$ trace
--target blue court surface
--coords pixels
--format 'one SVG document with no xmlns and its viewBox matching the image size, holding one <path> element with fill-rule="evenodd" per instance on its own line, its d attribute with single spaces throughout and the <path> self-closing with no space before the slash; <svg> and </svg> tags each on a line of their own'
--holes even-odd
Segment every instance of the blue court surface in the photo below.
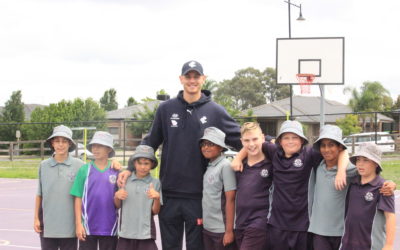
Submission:
<svg viewBox="0 0 400 250">
<path fill-rule="evenodd" d="M 39 237 L 33 230 L 33 220 L 34 204 L 37 184 L 37 180 L 19 179 L 6 179 L 0 178 L 0 250 L 33 249 L 40 249 Z M 400 189 L 396 193 L 396 215 L 397 219 L 396 234 L 396 239 L 394 249 L 400 249 Z M 159 234 L 157 243 L 160 248 Z"/>
</svg>

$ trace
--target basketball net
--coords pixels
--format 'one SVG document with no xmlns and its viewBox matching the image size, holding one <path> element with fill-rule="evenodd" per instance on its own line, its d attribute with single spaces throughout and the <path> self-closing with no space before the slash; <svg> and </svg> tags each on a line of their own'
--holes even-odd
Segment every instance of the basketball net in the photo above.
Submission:
<svg viewBox="0 0 400 250">
<path fill-rule="evenodd" d="M 313 74 L 296 74 L 298 80 L 300 85 L 301 94 L 310 94 L 311 90 L 311 86 L 313 82 L 314 78 L 315 80 L 315 75 Z"/>
</svg>

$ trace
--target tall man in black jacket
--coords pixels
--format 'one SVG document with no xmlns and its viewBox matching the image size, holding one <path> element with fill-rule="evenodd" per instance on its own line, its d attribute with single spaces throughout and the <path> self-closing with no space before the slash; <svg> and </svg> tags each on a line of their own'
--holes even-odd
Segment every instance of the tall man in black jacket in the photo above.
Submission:
<svg viewBox="0 0 400 250">
<path fill-rule="evenodd" d="M 203 177 L 207 164 L 200 151 L 199 140 L 202 136 L 205 128 L 213 126 L 225 131 L 227 144 L 237 149 L 241 149 L 240 134 L 240 127 L 229 115 L 224 108 L 211 100 L 211 92 L 201 89 L 206 77 L 203 73 L 202 65 L 196 61 L 189 61 L 183 65 L 181 74 L 179 78 L 184 90 L 179 92 L 177 97 L 162 103 L 158 108 L 149 134 L 144 138 L 142 143 L 152 147 L 156 150 L 161 144 L 163 145 L 161 159 L 160 176 L 163 199 L 163 204 L 159 216 L 162 244 L 163 250 L 181 250 L 184 228 L 186 233 L 186 249 L 191 250 L 203 249 L 202 236 L 202 210 L 201 206 Z"/>
</svg>

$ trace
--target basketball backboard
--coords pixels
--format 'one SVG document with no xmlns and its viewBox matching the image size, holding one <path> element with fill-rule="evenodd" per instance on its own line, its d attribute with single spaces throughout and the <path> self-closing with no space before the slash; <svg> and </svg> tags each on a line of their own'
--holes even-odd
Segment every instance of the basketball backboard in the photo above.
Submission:
<svg viewBox="0 0 400 250">
<path fill-rule="evenodd" d="M 337 85 L 344 85 L 344 62 L 345 50 L 344 37 L 317 37 L 315 38 L 277 38 L 276 53 L 276 62 L 277 84 L 299 84 L 296 74 L 314 74 L 315 78 L 312 84 Z"/>
</svg>

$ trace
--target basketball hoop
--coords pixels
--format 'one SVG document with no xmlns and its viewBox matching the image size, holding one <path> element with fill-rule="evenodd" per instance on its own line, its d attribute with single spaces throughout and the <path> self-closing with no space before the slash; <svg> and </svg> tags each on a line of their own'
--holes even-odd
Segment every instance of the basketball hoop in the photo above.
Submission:
<svg viewBox="0 0 400 250">
<path fill-rule="evenodd" d="M 315 75 L 313 74 L 296 74 L 298 80 L 300 85 L 301 94 L 310 94 L 311 90 L 311 86 L 313 82 L 314 78 L 315 80 Z"/>
</svg>

